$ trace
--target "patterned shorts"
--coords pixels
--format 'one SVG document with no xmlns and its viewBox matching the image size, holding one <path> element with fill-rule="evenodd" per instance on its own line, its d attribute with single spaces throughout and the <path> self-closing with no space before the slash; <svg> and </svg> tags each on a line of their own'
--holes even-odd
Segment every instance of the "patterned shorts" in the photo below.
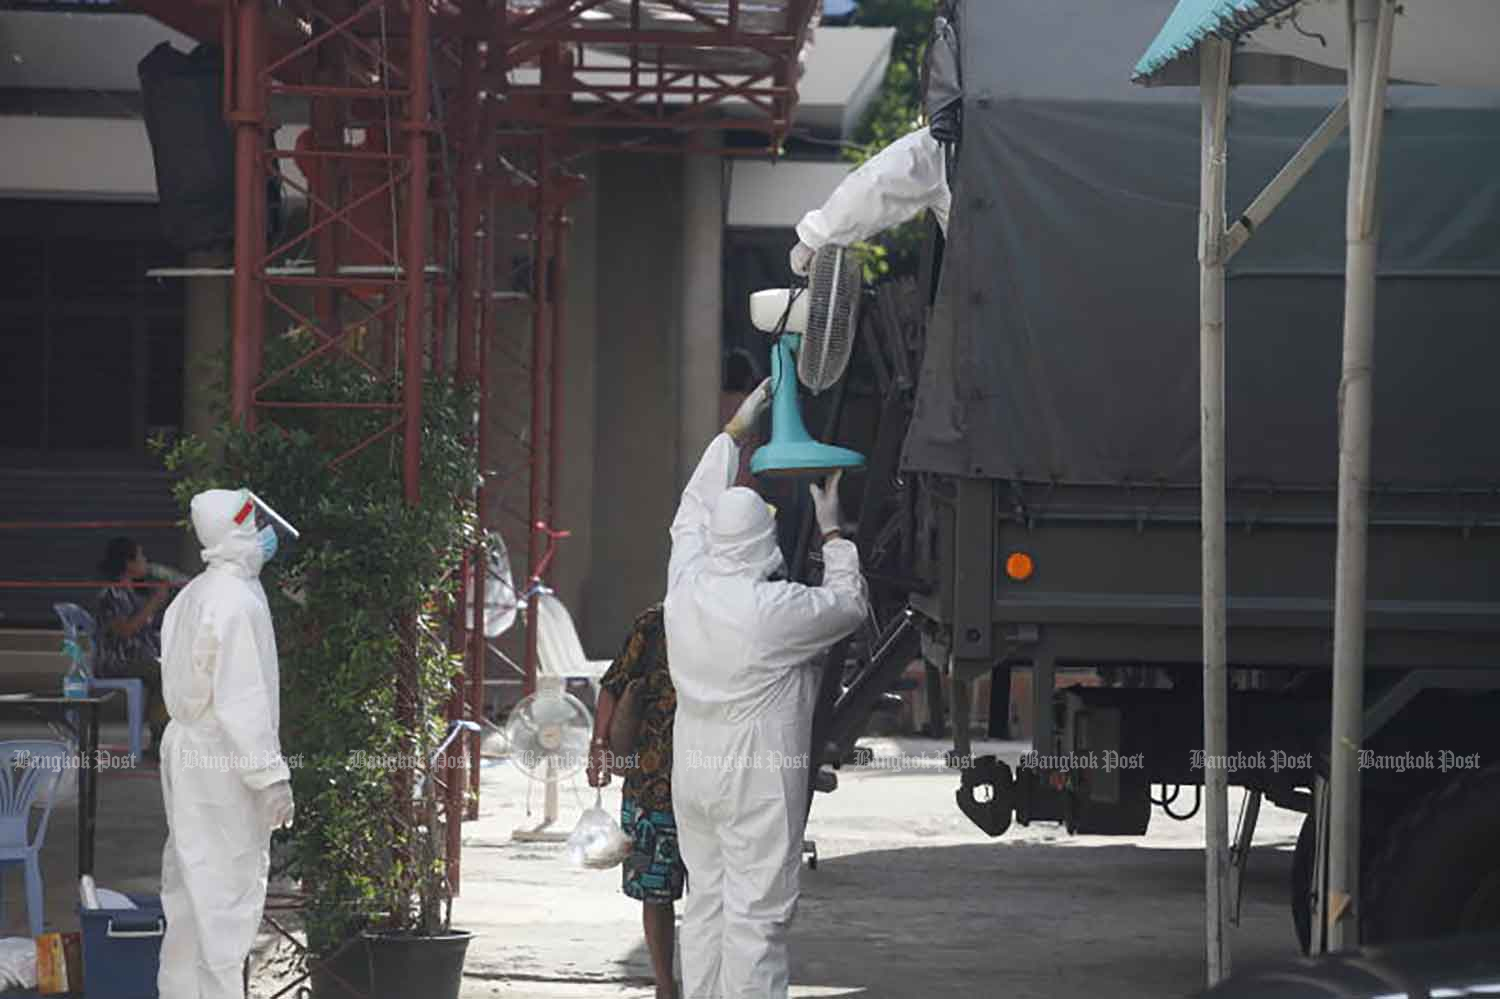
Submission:
<svg viewBox="0 0 1500 999">
<path fill-rule="evenodd" d="M 686 876 L 686 871 L 679 854 L 674 817 L 670 811 L 642 811 L 632 798 L 623 798 L 622 803 L 621 829 L 632 839 L 633 846 L 623 865 L 623 892 L 627 896 L 644 902 L 666 904 L 682 899 Z"/>
</svg>

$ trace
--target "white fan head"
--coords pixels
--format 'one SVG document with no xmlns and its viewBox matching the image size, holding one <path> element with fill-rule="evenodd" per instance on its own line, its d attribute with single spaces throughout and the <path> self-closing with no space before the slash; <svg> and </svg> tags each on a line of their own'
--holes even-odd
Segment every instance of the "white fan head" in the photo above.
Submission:
<svg viewBox="0 0 1500 999">
<path fill-rule="evenodd" d="M 511 762 L 523 773 L 537 781 L 568 779 L 587 766 L 593 722 L 586 707 L 576 698 L 562 690 L 544 689 L 522 699 L 511 711 L 505 727 Z"/>
<path fill-rule="evenodd" d="M 787 306 L 793 295 L 794 289 L 781 288 L 759 291 L 751 294 L 750 308 L 752 322 L 759 331 L 766 333 L 775 333 L 781 330 L 787 333 L 801 334 L 806 331 L 808 323 L 808 306 L 809 298 L 805 291 L 798 294 L 791 307 L 784 330 L 781 326 L 782 317 L 787 314 Z"/>
<path fill-rule="evenodd" d="M 798 378 L 814 395 L 834 385 L 847 369 L 857 328 L 862 279 L 859 260 L 847 247 L 828 245 L 817 251 L 812 261 L 807 289 L 771 289 L 752 293 L 750 304 L 752 322 L 760 331 L 773 334 L 783 332 L 801 337 L 795 347 Z"/>
</svg>

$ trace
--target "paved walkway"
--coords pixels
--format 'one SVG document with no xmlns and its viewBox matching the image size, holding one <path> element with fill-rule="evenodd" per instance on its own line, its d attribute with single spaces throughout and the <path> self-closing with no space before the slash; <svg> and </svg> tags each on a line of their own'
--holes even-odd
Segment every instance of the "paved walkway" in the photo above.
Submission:
<svg viewBox="0 0 1500 999">
<path fill-rule="evenodd" d="M 792 934 L 794 998 L 1006 995 L 1008 999 L 1064 999 L 1097 993 L 1127 999 L 1190 995 L 1203 979 L 1202 817 L 1178 824 L 1156 812 L 1148 835 L 1139 838 L 1069 837 L 1056 826 L 1017 828 L 992 841 L 961 817 L 954 804 L 955 775 L 940 765 L 944 744 L 923 740 L 874 739 L 875 765 L 842 770 L 838 792 L 817 797 L 809 827 L 821 855 L 817 871 L 803 870 L 803 898 Z M 569 867 L 561 845 L 514 842 L 512 832 L 539 822 L 543 791 L 505 762 L 491 760 L 485 769 L 480 820 L 464 825 L 463 890 L 454 907 L 456 925 L 476 932 L 466 969 L 463 999 L 646 999 L 651 993 L 638 904 L 620 895 L 618 871 L 598 872 Z M 155 891 L 165 830 L 156 771 L 146 768 L 104 773 L 100 785 L 97 879 L 102 886 L 128 891 Z M 1265 806 L 1235 946 L 1239 966 L 1290 956 L 1295 946 L 1286 903 L 1292 844 L 1301 816 Z M 55 811 L 44 852 L 48 923 L 75 928 L 74 809 Z M 6 871 L 4 933 L 25 934 L 19 871 Z M 594 796 L 579 780 L 562 790 L 560 827 L 565 833 Z M 273 965 L 260 962 L 253 994 L 270 995 L 277 977 Z M 1015 759 L 1019 743 L 975 747 Z M 602 795 L 607 810 L 618 810 L 618 782 Z M 109 729 L 103 741 L 123 744 L 123 730 Z"/>
</svg>

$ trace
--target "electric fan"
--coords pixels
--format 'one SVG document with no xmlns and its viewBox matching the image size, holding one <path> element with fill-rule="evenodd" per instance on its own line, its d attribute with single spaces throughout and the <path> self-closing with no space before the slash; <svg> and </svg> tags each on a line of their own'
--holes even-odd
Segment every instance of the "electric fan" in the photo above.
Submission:
<svg viewBox="0 0 1500 999">
<path fill-rule="evenodd" d="M 757 450 L 750 461 L 752 474 L 767 476 L 815 476 L 842 469 L 864 468 L 865 457 L 857 451 L 818 442 L 806 431 L 798 399 L 798 379 L 815 395 L 836 384 L 848 366 L 857 325 L 861 283 L 858 259 L 845 247 L 829 245 L 819 250 L 812 261 L 807 289 L 772 289 L 751 294 L 751 320 L 758 329 L 775 336 L 771 360 L 773 392 L 771 441 Z"/>
<path fill-rule="evenodd" d="M 542 820 L 537 826 L 513 830 L 512 839 L 521 842 L 564 842 L 568 834 L 553 827 L 559 817 L 558 791 L 560 782 L 575 775 L 587 765 L 593 724 L 591 715 L 582 702 L 564 690 L 564 677 L 539 672 L 536 677 L 537 691 L 524 698 L 512 709 L 504 729 L 511 763 L 530 779 L 544 784 L 544 810 Z"/>
<path fill-rule="evenodd" d="M 548 681 L 553 678 L 538 676 L 538 691 L 522 699 L 511 711 L 505 727 L 511 762 L 525 775 L 538 782 L 559 781 L 575 775 L 587 765 L 592 728 L 591 714 L 580 700 Z"/>
</svg>

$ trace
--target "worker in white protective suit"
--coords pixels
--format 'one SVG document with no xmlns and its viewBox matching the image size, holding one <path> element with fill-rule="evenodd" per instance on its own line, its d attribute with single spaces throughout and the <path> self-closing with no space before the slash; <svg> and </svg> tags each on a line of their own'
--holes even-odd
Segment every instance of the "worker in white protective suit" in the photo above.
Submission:
<svg viewBox="0 0 1500 999">
<path fill-rule="evenodd" d="M 823 487 L 811 486 L 823 544 L 824 582 L 816 588 L 770 578 L 785 568 L 776 540 L 774 512 L 754 490 L 732 486 L 739 463 L 739 446 L 769 402 L 769 380 L 748 397 L 722 433 L 711 442 L 685 490 L 673 526 L 664 624 L 677 705 L 674 724 L 673 805 L 688 882 L 681 939 L 684 999 L 786 999 L 788 988 L 787 932 L 798 900 L 801 846 L 808 802 L 812 719 L 821 677 L 814 658 L 863 622 L 869 605 L 855 545 L 840 536 L 836 473 Z"/>
<path fill-rule="evenodd" d="M 162 693 L 173 719 L 164 738 L 161 773 L 169 832 L 163 856 L 162 897 L 167 930 L 161 948 L 158 988 L 161 999 L 243 999 L 242 969 L 260 924 L 267 887 L 270 832 L 291 823 L 294 810 L 288 768 L 280 753 L 278 657 L 269 606 L 257 575 L 276 549 L 276 534 L 269 526 L 257 532 L 252 498 L 247 490 L 208 490 L 191 499 L 190 514 L 206 568 L 184 588 L 165 614 L 162 636 Z"/>
<path fill-rule="evenodd" d="M 829 244 L 845 246 L 864 241 L 929 209 L 933 211 L 941 229 L 946 236 L 952 196 L 947 181 L 945 147 L 926 126 L 897 140 L 849 174 L 820 208 L 807 212 L 795 228 L 799 241 L 790 253 L 790 269 L 799 276 L 806 276 L 816 251 Z"/>
</svg>

